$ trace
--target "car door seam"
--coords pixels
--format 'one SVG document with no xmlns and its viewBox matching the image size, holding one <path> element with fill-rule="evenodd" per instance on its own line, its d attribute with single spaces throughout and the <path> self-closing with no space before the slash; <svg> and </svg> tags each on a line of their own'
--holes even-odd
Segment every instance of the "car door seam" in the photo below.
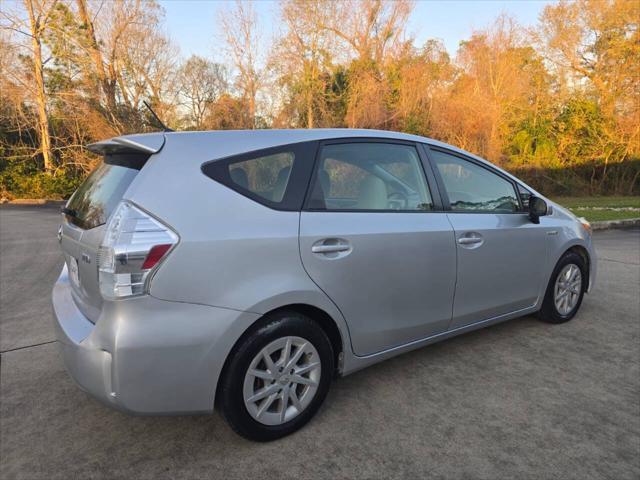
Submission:
<svg viewBox="0 0 640 480">
<path fill-rule="evenodd" d="M 451 305 L 451 314 L 448 326 L 446 331 L 450 331 L 453 323 L 454 315 L 454 309 L 457 291 L 458 283 L 458 268 L 459 256 L 457 240 L 457 234 L 454 226 L 449 217 L 449 213 L 444 213 L 451 227 L 452 237 L 453 242 L 455 251 L 455 271 L 454 284 L 453 295 Z"/>
<path fill-rule="evenodd" d="M 298 212 L 299 216 L 298 227 L 298 252 L 299 256 L 300 264 L 303 270 L 308 277 L 313 283 L 328 299 L 336 308 L 344 320 L 344 323 L 346 327 L 349 341 L 349 345 L 351 349 L 351 354 L 357 356 L 354 348 L 352 342 L 352 337 L 347 319 L 346 317 L 340 308 L 336 303 L 328 294 L 314 279 L 308 272 L 303 260 L 301 240 L 301 232 L 302 212 Z"/>
</svg>

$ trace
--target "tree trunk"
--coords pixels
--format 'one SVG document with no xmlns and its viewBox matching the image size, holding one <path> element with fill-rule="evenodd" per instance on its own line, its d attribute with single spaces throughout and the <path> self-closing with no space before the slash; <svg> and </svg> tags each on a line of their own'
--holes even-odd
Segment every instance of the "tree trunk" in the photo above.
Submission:
<svg viewBox="0 0 640 480">
<path fill-rule="evenodd" d="M 251 130 L 256 128 L 256 90 L 252 84 L 250 89 L 249 96 L 249 108 L 250 126 Z"/>
<path fill-rule="evenodd" d="M 107 72 L 104 65 L 102 53 L 99 47 L 95 33 L 94 27 L 89 15 L 86 0 L 77 0 L 78 11 L 81 21 L 85 27 L 89 48 L 89 54 L 94 64 L 99 85 L 105 98 L 107 108 L 112 117 L 115 115 L 116 103 L 116 97 L 115 82 L 107 77 Z"/>
<path fill-rule="evenodd" d="M 49 172 L 53 169 L 51 149 L 51 140 L 46 105 L 46 97 L 42 56 L 41 40 L 42 26 L 35 16 L 32 0 L 24 0 L 28 13 L 29 17 L 32 41 L 32 52 L 34 72 L 34 78 L 36 86 L 35 98 L 37 106 L 38 122 L 38 128 L 40 136 L 40 146 L 43 156 L 45 172 Z"/>
<path fill-rule="evenodd" d="M 308 93 L 307 108 L 307 128 L 312 129 L 314 128 L 314 116 L 313 93 L 309 92 L 311 93 Z"/>
</svg>

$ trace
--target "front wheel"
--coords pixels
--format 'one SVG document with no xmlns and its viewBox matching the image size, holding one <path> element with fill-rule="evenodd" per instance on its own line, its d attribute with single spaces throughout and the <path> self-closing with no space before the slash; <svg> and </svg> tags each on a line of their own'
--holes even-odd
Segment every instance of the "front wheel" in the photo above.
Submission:
<svg viewBox="0 0 640 480">
<path fill-rule="evenodd" d="M 266 441 L 277 439 L 298 430 L 312 418 L 326 397 L 334 369 L 333 354 L 331 344 L 324 331 L 314 321 L 303 315 L 293 312 L 282 312 L 264 318 L 260 326 L 241 340 L 232 353 L 221 383 L 219 394 L 221 412 L 233 429 L 241 435 L 251 440 Z"/>
<path fill-rule="evenodd" d="M 587 266 L 582 256 L 569 251 L 560 259 L 555 268 L 548 285 L 543 303 L 538 315 L 541 320 L 550 323 L 563 323 L 572 319 L 576 314 L 581 304 L 586 289 L 587 273 Z"/>
</svg>

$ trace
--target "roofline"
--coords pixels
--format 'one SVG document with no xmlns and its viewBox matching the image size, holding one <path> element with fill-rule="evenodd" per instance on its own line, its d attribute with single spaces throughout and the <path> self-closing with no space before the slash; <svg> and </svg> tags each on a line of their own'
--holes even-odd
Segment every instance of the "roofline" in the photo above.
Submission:
<svg viewBox="0 0 640 480">
<path fill-rule="evenodd" d="M 163 147 L 168 139 L 175 137 L 184 137 L 194 135 L 216 137 L 243 133 L 249 135 L 267 136 L 271 135 L 282 136 L 286 138 L 286 143 L 327 140 L 345 138 L 384 138 L 395 139 L 427 144 L 432 146 L 444 148 L 481 162 L 492 168 L 497 170 L 526 187 L 538 196 L 543 196 L 524 182 L 498 166 L 470 152 L 446 143 L 428 137 L 387 130 L 344 128 L 321 128 L 317 129 L 263 129 L 241 130 L 219 130 L 160 132 L 121 136 L 88 145 L 87 148 L 91 151 L 99 154 L 137 152 L 152 154 L 158 153 Z"/>
</svg>

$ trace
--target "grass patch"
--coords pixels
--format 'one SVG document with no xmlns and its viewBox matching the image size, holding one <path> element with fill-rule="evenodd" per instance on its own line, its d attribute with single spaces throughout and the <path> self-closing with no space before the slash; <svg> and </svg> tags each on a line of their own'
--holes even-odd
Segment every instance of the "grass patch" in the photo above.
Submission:
<svg viewBox="0 0 640 480">
<path fill-rule="evenodd" d="M 556 202 L 570 210 L 579 217 L 583 217 L 590 221 L 596 221 L 617 220 L 635 218 L 640 218 L 640 197 L 636 196 L 605 196 L 599 197 L 596 196 L 592 197 L 559 197 L 552 199 Z"/>
<path fill-rule="evenodd" d="M 591 210 L 571 209 L 572 213 L 579 217 L 583 217 L 591 222 L 596 221 L 619 220 L 625 219 L 640 218 L 640 211 L 626 211 L 604 210 Z"/>
<path fill-rule="evenodd" d="M 620 208 L 631 207 L 640 208 L 640 196 L 594 196 L 590 197 L 558 197 L 552 198 L 554 201 L 567 208 L 571 209 L 581 207 L 599 207 Z"/>
</svg>

